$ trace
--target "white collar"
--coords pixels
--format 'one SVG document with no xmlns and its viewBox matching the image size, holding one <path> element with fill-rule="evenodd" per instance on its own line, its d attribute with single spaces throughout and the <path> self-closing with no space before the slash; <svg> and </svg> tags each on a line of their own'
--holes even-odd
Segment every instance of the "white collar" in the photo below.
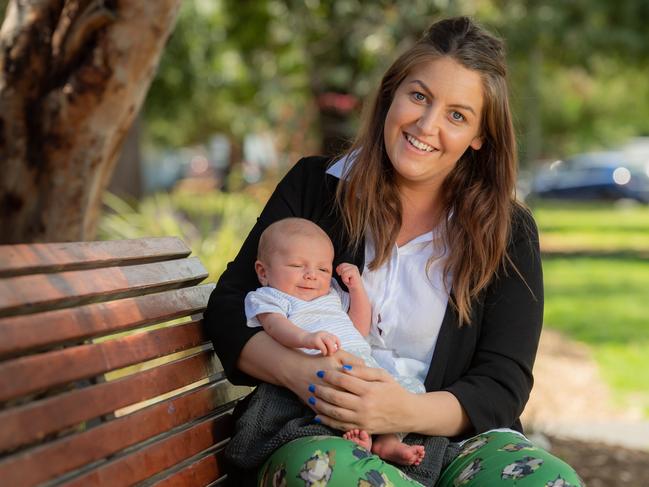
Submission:
<svg viewBox="0 0 649 487">
<path fill-rule="evenodd" d="M 327 169 L 326 173 L 339 179 L 343 179 L 343 174 L 347 173 L 355 161 L 355 152 L 351 152 L 338 159 Z"/>
</svg>

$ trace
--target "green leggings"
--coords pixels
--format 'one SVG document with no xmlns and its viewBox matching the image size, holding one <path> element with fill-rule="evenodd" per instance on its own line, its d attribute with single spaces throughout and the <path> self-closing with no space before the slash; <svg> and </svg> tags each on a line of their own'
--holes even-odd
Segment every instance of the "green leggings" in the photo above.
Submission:
<svg viewBox="0 0 649 487">
<path fill-rule="evenodd" d="M 259 487 L 339 487 L 410 487 L 423 485 L 408 477 L 398 469 L 350 441 L 335 436 L 304 437 L 290 442 L 275 451 L 262 467 L 259 474 Z M 572 468 L 561 460 L 542 449 L 533 445 L 524 436 L 508 431 L 493 431 L 479 435 L 464 443 L 457 458 L 446 467 L 435 487 L 477 486 L 556 487 L 584 486 L 583 482 Z"/>
</svg>

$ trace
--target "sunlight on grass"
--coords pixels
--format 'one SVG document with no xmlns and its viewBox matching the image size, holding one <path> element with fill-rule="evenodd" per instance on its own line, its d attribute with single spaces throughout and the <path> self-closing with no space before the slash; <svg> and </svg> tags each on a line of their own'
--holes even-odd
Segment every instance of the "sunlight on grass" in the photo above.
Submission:
<svg viewBox="0 0 649 487">
<path fill-rule="evenodd" d="M 534 215 L 540 230 L 541 244 L 544 250 L 568 252 L 581 251 L 618 251 L 649 252 L 649 206 L 635 205 L 628 206 L 597 203 L 536 203 L 533 207 Z"/>
<path fill-rule="evenodd" d="M 649 261 L 637 259 L 597 258 L 574 257 L 568 258 L 556 258 L 544 256 L 544 272 L 546 301 L 545 312 L 545 321 L 548 325 L 567 333 L 573 338 L 593 345 L 606 342 L 627 343 L 649 337 L 649 307 L 647 303 L 649 296 Z"/>
<path fill-rule="evenodd" d="M 546 299 L 545 304 L 545 326 L 559 330 L 572 339 L 585 343 L 590 347 L 599 366 L 603 379 L 618 393 L 613 395 L 618 404 L 628 408 L 639 409 L 649 416 L 649 292 L 649 262 L 631 259 L 554 258 L 544 257 L 544 264 Z"/>
<path fill-rule="evenodd" d="M 543 203 L 534 207 L 534 214 L 540 229 L 545 281 L 545 326 L 561 331 L 570 338 L 584 343 L 590 347 L 599 366 L 602 376 L 615 392 L 614 397 L 624 407 L 642 410 L 649 417 L 649 305 L 649 206 L 621 207 L 609 204 Z M 604 251 L 608 255 L 596 256 Z"/>
<path fill-rule="evenodd" d="M 601 372 L 606 381 L 616 390 L 624 392 L 624 397 L 618 398 L 618 403 L 623 404 L 642 410 L 645 416 L 649 417 L 649 375 L 648 371 L 649 343 L 649 336 L 645 336 L 644 340 L 628 344 L 604 344 L 594 347 L 594 354 L 597 361 L 601 366 Z"/>
</svg>

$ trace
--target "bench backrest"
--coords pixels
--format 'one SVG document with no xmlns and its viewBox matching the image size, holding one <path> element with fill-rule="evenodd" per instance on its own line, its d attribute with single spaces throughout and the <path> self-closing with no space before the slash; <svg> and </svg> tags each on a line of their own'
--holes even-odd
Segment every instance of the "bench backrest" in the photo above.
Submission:
<svg viewBox="0 0 649 487">
<path fill-rule="evenodd" d="M 229 386 L 202 328 L 202 314 L 213 285 L 197 285 L 208 275 L 198 258 L 188 258 L 190 251 L 178 238 L 152 238 L 118 241 L 0 246 L 0 484 L 9 486 L 58 485 L 74 486 L 171 485 L 207 485 L 224 478 L 220 454 L 230 432 L 232 402 L 248 390 Z"/>
</svg>

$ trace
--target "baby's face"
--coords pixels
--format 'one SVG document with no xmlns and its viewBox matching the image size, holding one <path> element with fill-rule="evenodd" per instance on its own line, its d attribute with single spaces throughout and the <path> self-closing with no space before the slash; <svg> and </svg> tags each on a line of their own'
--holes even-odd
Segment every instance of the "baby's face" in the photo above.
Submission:
<svg viewBox="0 0 649 487">
<path fill-rule="evenodd" d="M 326 295 L 329 291 L 332 275 L 333 250 L 327 240 L 299 236 L 289 237 L 290 241 L 279 243 L 265 262 L 257 261 L 256 270 L 261 283 L 279 290 L 294 297 L 307 301 Z"/>
</svg>

